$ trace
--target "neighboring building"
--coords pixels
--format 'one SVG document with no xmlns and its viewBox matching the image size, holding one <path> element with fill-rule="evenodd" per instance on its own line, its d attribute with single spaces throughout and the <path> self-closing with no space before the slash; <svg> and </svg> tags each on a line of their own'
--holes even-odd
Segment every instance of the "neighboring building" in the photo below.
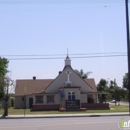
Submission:
<svg viewBox="0 0 130 130">
<path fill-rule="evenodd" d="M 67 56 L 65 60 L 65 65 L 62 71 L 59 72 L 58 76 L 54 79 L 36 79 L 36 77 L 33 77 L 33 79 L 25 80 L 18 80 L 16 81 L 15 98 L 15 108 L 22 108 L 26 107 L 27 108 L 31 108 L 34 110 L 58 110 L 60 106 L 61 100 L 61 98 L 59 92 L 59 87 L 63 87 L 65 98 L 65 102 L 64 107 L 67 109 L 78 109 L 82 108 L 93 109 L 109 109 L 109 104 L 102 103 L 98 103 L 98 95 L 103 93 L 98 93 L 97 90 L 94 79 L 83 79 L 79 76 L 77 74 L 72 68 L 71 65 L 71 61 L 69 57 Z M 26 94 L 26 99 L 25 97 Z"/>
</svg>

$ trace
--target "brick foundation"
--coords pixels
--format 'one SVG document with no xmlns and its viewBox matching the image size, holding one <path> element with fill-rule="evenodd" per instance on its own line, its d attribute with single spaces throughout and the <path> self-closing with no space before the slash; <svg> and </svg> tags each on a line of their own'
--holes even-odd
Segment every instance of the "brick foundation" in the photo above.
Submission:
<svg viewBox="0 0 130 130">
<path fill-rule="evenodd" d="M 87 103 L 81 103 L 81 108 L 86 108 L 88 110 L 100 110 L 111 109 L 109 107 L 109 103 L 104 104 L 106 103 L 91 103 L 93 104 Z M 34 110 L 38 111 L 36 110 L 59 110 L 60 105 L 58 104 L 52 104 L 48 105 L 42 104 L 44 105 L 40 104 L 42 105 L 35 105 L 37 104 L 33 105 L 33 106 L 32 110 L 36 111 Z"/>
<path fill-rule="evenodd" d="M 106 103 L 91 103 L 93 104 L 89 103 L 81 103 L 81 107 L 83 108 L 87 108 L 87 110 L 98 110 L 111 109 L 109 107 L 109 103 L 104 104 Z"/>
<path fill-rule="evenodd" d="M 43 105 L 45 104 L 41 105 L 33 105 L 33 110 L 59 110 L 59 106 L 61 106 L 59 104 L 47 105 Z"/>
</svg>

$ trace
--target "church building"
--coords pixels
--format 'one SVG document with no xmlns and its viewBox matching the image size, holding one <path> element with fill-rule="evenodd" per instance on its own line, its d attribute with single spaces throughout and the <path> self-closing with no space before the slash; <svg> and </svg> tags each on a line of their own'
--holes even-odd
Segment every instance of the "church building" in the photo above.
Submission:
<svg viewBox="0 0 130 130">
<path fill-rule="evenodd" d="M 86 110 L 95 109 L 109 109 L 109 105 L 108 103 L 104 103 L 99 101 L 99 97 L 104 93 L 101 93 L 97 92 L 97 90 L 94 79 L 90 78 L 84 79 L 79 76 L 73 69 L 71 65 L 71 60 L 67 54 L 67 56 L 65 60 L 65 64 L 62 71 L 59 72 L 57 77 L 54 79 L 36 79 L 38 78 L 34 77 L 31 79 L 21 79 L 16 80 L 15 97 L 15 108 L 30 108 L 33 110 L 59 110 L 63 108 L 65 110 L 73 110 L 88 109 Z M 61 104 L 62 102 L 62 106 L 61 108 Z"/>
</svg>

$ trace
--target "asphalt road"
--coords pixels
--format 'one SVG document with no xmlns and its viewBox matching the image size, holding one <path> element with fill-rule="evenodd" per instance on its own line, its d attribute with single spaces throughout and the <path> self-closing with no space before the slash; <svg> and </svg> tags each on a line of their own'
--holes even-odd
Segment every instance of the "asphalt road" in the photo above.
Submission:
<svg viewBox="0 0 130 130">
<path fill-rule="evenodd" d="M 126 116 L 124 117 L 120 116 L 116 116 L 114 117 L 87 117 L 63 118 L 44 118 L 26 119 L 0 119 L 0 130 L 119 130 L 118 123 L 123 117 L 127 122 L 130 118 L 130 117 Z"/>
</svg>

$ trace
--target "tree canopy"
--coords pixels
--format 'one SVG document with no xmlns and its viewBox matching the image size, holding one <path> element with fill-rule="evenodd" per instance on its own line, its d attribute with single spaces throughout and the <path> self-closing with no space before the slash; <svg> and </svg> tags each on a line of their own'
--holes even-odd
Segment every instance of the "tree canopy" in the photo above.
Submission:
<svg viewBox="0 0 130 130">
<path fill-rule="evenodd" d="M 5 83 L 6 85 L 5 77 L 8 72 L 8 68 L 7 70 L 8 66 L 9 61 L 5 58 L 1 58 L 0 56 L 0 100 L 4 98 L 5 94 Z"/>
<path fill-rule="evenodd" d="M 2 77 L 6 75 L 8 71 L 8 68 L 7 70 L 8 66 L 9 61 L 5 58 L 1 58 L 0 56 L 0 77 Z"/>
<path fill-rule="evenodd" d="M 126 73 L 123 77 L 123 88 L 129 89 L 128 88 L 128 73 Z"/>
<path fill-rule="evenodd" d="M 82 70 L 84 69 L 76 70 L 78 69 L 73 70 L 82 78 L 88 78 L 88 76 L 93 72 L 86 72 L 86 73 Z"/>
<path fill-rule="evenodd" d="M 100 91 L 102 91 L 107 92 L 108 88 L 108 82 L 104 79 L 102 78 L 99 82 L 97 86 L 97 90 Z"/>
</svg>

